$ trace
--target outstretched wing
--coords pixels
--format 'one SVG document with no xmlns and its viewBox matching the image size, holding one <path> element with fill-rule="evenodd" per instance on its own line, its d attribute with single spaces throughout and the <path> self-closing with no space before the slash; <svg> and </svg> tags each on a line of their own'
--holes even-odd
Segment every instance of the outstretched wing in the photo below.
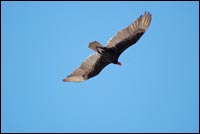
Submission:
<svg viewBox="0 0 200 134">
<path fill-rule="evenodd" d="M 73 72 L 62 81 L 69 82 L 79 82 L 84 81 L 99 74 L 104 67 L 109 64 L 109 63 L 104 60 L 98 53 L 94 53 L 93 55 L 88 56 L 88 58 Z"/>
<path fill-rule="evenodd" d="M 137 42 L 147 29 L 149 27 L 151 20 L 151 15 L 148 11 L 148 13 L 145 12 L 143 16 L 142 14 L 136 21 L 135 20 L 132 24 L 125 28 L 115 34 L 115 36 L 110 39 L 107 44 L 107 48 L 109 48 L 115 51 L 118 56 L 125 50 L 129 47 Z"/>
</svg>

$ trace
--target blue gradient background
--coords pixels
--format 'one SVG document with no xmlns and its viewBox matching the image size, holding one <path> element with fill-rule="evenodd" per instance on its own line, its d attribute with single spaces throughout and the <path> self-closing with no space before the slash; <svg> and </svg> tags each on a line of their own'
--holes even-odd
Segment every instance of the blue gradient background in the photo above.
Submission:
<svg viewBox="0 0 200 134">
<path fill-rule="evenodd" d="M 1 132 L 199 132 L 199 126 L 199 34 L 199 2 L 1 2 L 1 79 Z M 125 51 L 119 59 L 124 66 L 109 65 L 97 76 L 87 81 L 80 83 L 65 83 L 61 80 L 78 67 L 83 60 L 93 52 L 87 48 L 89 42 L 96 40 L 105 45 L 108 40 L 118 31 L 130 24 L 141 15 L 146 11 L 152 12 L 152 21 L 150 27 L 140 40 L 136 44 Z"/>
</svg>

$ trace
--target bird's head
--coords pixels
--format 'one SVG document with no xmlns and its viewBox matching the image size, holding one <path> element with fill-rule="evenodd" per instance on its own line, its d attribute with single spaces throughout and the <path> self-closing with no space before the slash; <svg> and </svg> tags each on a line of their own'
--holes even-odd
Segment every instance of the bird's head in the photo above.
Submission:
<svg viewBox="0 0 200 134">
<path fill-rule="evenodd" d="M 122 66 L 121 62 L 117 61 L 115 61 L 114 64 L 116 64 L 120 66 Z"/>
<path fill-rule="evenodd" d="M 118 60 L 117 65 L 122 66 L 121 61 L 120 63 Z"/>
</svg>

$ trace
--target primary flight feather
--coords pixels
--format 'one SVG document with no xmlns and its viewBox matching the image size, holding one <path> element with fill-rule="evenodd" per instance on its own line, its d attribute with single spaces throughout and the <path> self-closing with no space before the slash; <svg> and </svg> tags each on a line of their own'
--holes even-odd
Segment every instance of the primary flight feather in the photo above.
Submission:
<svg viewBox="0 0 200 134">
<path fill-rule="evenodd" d="M 151 21 L 151 14 L 146 12 L 144 14 L 140 16 L 140 17 L 127 27 L 116 33 L 115 36 L 110 39 L 105 47 L 100 44 L 100 43 L 96 41 L 90 42 L 88 47 L 93 50 L 95 51 L 95 53 L 87 57 L 87 58 L 79 67 L 63 80 L 65 82 L 79 82 L 84 81 L 99 74 L 104 67 L 111 63 L 118 64 L 116 65 L 121 65 L 121 64 L 118 60 L 119 57 L 122 52 L 132 45 L 136 43 L 145 32 L 149 26 Z"/>
</svg>

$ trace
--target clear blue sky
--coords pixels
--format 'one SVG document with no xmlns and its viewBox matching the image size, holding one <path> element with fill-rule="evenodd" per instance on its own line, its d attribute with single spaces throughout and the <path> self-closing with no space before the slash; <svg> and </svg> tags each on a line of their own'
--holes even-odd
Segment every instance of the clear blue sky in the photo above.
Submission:
<svg viewBox="0 0 200 134">
<path fill-rule="evenodd" d="M 1 132 L 199 132 L 199 126 L 199 39 L 199 2 L 1 2 L 1 68 L 1 89 Z M 152 14 L 152 21 L 148 30 L 136 44 L 125 51 L 118 60 L 122 62 L 123 66 L 109 65 L 97 76 L 87 81 L 80 83 L 65 83 L 61 80 L 78 67 L 83 60 L 93 52 L 87 48 L 89 42 L 96 40 L 105 45 L 108 40 L 118 31 L 127 26 L 140 16 L 145 11 L 150 11 Z"/>
</svg>

